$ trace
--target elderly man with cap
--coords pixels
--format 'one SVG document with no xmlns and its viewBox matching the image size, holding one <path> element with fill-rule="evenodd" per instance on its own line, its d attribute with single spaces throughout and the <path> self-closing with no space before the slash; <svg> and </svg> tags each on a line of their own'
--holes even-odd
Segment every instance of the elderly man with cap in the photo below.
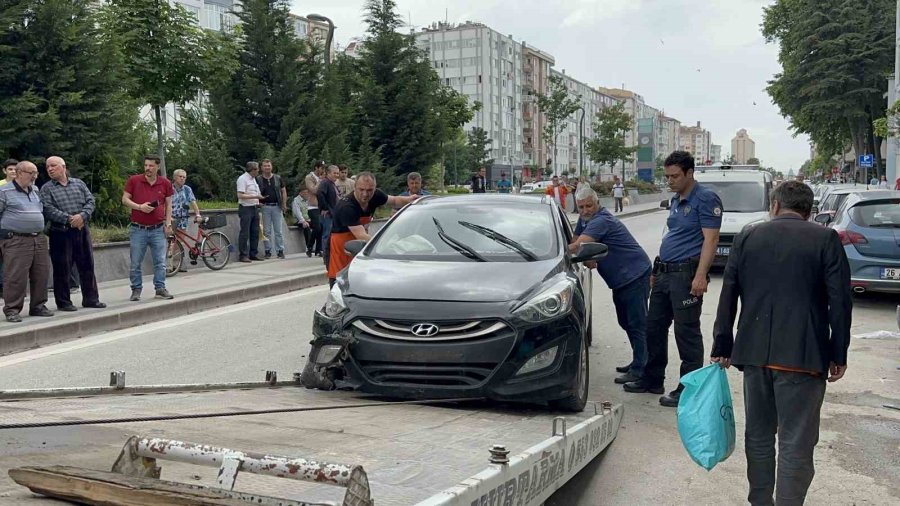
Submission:
<svg viewBox="0 0 900 506">
<path fill-rule="evenodd" d="M 53 284 L 55 301 L 58 311 L 76 311 L 75 307 L 71 300 L 70 289 L 70 275 L 73 263 L 79 274 L 82 286 L 82 305 L 86 308 L 103 308 L 107 305 L 101 302 L 95 277 L 91 235 L 88 224 L 95 209 L 95 199 L 85 183 L 79 179 L 68 177 L 65 161 L 61 157 L 52 156 L 47 159 L 46 165 L 51 181 L 44 184 L 40 191 L 44 215 L 50 223 L 49 237 L 50 255 L 53 268 Z"/>
<path fill-rule="evenodd" d="M 646 328 L 652 266 L 649 257 L 625 226 L 605 208 L 601 205 L 595 191 L 587 185 L 576 190 L 575 201 L 580 216 L 575 231 L 575 238 L 569 246 L 569 250 L 574 253 L 582 243 L 599 242 L 608 246 L 609 256 L 596 264 L 597 271 L 612 291 L 612 297 L 619 325 L 626 333 L 632 349 L 632 360 L 624 371 L 624 375 L 616 378 L 614 383 L 623 384 L 640 380 L 647 360 Z"/>
<path fill-rule="evenodd" d="M 0 187 L 0 247 L 5 263 L 4 297 L 5 301 L 4 314 L 8 322 L 22 322 L 20 314 L 24 306 L 26 287 L 30 285 L 30 316 L 50 317 L 55 314 L 44 305 L 48 299 L 47 287 L 49 274 L 48 239 L 42 232 L 44 228 L 43 206 L 38 192 L 34 185 L 38 170 L 32 162 L 24 161 L 16 165 L 16 176 L 13 183 Z"/>
</svg>

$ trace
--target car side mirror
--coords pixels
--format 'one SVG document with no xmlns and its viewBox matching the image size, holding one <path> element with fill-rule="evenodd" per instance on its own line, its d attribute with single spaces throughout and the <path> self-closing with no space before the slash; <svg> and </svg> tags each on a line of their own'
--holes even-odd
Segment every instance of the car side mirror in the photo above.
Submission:
<svg viewBox="0 0 900 506">
<path fill-rule="evenodd" d="M 572 263 L 579 263 L 589 261 L 594 261 L 599 260 L 607 256 L 608 248 L 604 243 L 589 242 L 580 244 L 577 251 L 571 259 Z"/>
<path fill-rule="evenodd" d="M 344 248 L 345 252 L 351 256 L 354 256 L 360 252 L 366 246 L 367 242 L 366 240 L 351 240 L 344 244 Z"/>
<path fill-rule="evenodd" d="M 670 200 L 664 200 L 660 202 L 660 206 L 659 207 L 663 209 L 670 209 L 670 204 L 671 206 Z"/>
<path fill-rule="evenodd" d="M 822 214 L 817 214 L 814 219 L 815 222 L 824 225 L 826 225 L 832 221 L 832 216 L 828 213 L 820 213 Z"/>
<path fill-rule="evenodd" d="M 819 213 L 819 209 L 817 205 L 813 205 L 811 209 L 811 213 L 814 215 L 816 215 Z"/>
</svg>

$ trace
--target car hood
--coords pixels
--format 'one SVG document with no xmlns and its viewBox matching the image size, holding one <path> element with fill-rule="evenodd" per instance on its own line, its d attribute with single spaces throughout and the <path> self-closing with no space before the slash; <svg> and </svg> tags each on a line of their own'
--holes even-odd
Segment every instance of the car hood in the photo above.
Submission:
<svg viewBox="0 0 900 506">
<path fill-rule="evenodd" d="M 518 300 L 530 292 L 537 289 L 540 283 L 561 271 L 563 267 L 561 258 L 534 262 L 454 262 L 408 261 L 388 259 L 377 259 L 361 256 L 354 259 L 347 270 L 342 273 L 343 280 L 346 284 L 345 295 L 374 299 L 487 302 L 498 302 Z"/>
<path fill-rule="evenodd" d="M 763 221 L 768 221 L 770 218 L 768 211 L 762 211 L 760 212 L 727 212 L 723 213 L 720 233 L 727 234 L 736 234 L 742 231 L 745 226 L 751 223 Z"/>
</svg>

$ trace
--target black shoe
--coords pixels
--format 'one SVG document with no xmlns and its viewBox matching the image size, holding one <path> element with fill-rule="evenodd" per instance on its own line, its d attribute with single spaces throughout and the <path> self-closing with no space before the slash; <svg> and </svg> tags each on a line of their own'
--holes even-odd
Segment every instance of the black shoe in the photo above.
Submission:
<svg viewBox="0 0 900 506">
<path fill-rule="evenodd" d="M 54 316 L 54 312 L 51 311 L 44 305 L 34 307 L 30 308 L 29 313 L 30 316 L 43 317 L 50 317 Z"/>
<path fill-rule="evenodd" d="M 248 258 L 250 257 L 242 256 L 239 259 L 240 262 L 245 263 L 249 263 L 252 261 Z"/>
<path fill-rule="evenodd" d="M 22 319 L 19 313 L 10 313 L 5 316 L 7 322 L 18 323 L 18 322 L 22 322 Z"/>
<path fill-rule="evenodd" d="M 621 373 L 627 373 L 631 368 L 631 364 L 627 364 L 629 365 L 615 367 L 616 372 Z"/>
<path fill-rule="evenodd" d="M 677 407 L 679 403 L 681 392 L 680 390 L 675 390 L 659 398 L 660 405 L 667 407 Z"/>
<path fill-rule="evenodd" d="M 57 310 L 60 311 L 69 312 L 73 312 L 77 311 L 77 307 L 76 306 L 72 304 L 67 304 L 69 305 L 57 305 Z"/>
<path fill-rule="evenodd" d="M 639 381 L 642 378 L 629 372 L 614 379 L 615 384 L 623 384 L 635 382 Z"/>
<path fill-rule="evenodd" d="M 174 296 L 170 294 L 166 288 L 159 288 L 161 289 L 156 289 L 155 294 L 155 298 L 169 300 L 174 298 Z"/>
<path fill-rule="evenodd" d="M 320 257 L 322 256 L 322 252 L 320 251 L 316 252 L 315 251 L 315 256 Z"/>
<path fill-rule="evenodd" d="M 281 259 L 285 259 L 285 253 L 282 251 L 278 251 L 277 254 L 277 258 Z"/>
<path fill-rule="evenodd" d="M 312 252 L 311 250 L 307 250 L 306 252 L 306 256 L 308 257 L 312 257 Z"/>
<path fill-rule="evenodd" d="M 254 261 L 262 261 L 265 259 L 255 256 L 251 256 L 250 255 L 249 260 Z"/>
<path fill-rule="evenodd" d="M 266 250 L 264 256 L 264 258 L 268 259 L 271 258 L 272 254 L 271 255 L 271 250 Z"/>
<path fill-rule="evenodd" d="M 652 387 L 644 384 L 642 380 L 633 382 L 627 383 L 623 385 L 623 389 L 627 392 L 632 393 L 646 393 L 661 394 L 665 392 L 664 387 L 660 386 Z"/>
<path fill-rule="evenodd" d="M 102 309 L 107 307 L 107 304 L 98 301 L 98 302 L 87 304 L 83 304 L 83 307 L 86 308 Z"/>
<path fill-rule="evenodd" d="M 142 290 L 140 289 L 132 289 L 132 292 L 129 300 L 132 301 L 139 301 L 140 299 Z"/>
</svg>

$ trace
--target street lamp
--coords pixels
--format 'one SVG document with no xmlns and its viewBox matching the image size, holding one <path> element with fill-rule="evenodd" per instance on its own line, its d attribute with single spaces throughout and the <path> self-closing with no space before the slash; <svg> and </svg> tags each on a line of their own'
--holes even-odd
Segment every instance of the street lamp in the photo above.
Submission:
<svg viewBox="0 0 900 506">
<path fill-rule="evenodd" d="M 332 21 L 327 17 L 317 14 L 309 14 L 306 19 L 327 23 L 329 27 L 326 39 L 325 52 L 325 61 L 326 67 L 330 65 L 331 57 L 331 49 L 334 31 L 335 27 Z"/>
<path fill-rule="evenodd" d="M 583 167 L 584 163 L 583 148 L 583 135 L 584 131 L 585 109 L 582 105 L 580 108 L 581 112 L 579 132 L 579 177 L 584 176 L 584 172 Z"/>
</svg>

